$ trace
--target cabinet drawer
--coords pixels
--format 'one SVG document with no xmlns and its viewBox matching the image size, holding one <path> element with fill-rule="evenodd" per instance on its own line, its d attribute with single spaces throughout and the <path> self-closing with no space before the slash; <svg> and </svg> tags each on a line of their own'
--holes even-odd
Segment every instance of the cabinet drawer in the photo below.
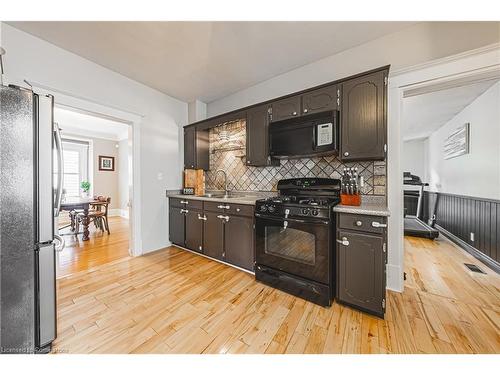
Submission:
<svg viewBox="0 0 500 375">
<path fill-rule="evenodd" d="M 348 229 L 361 231 L 375 233 L 384 233 L 386 228 L 384 227 L 378 227 L 376 223 L 383 225 L 386 225 L 386 217 L 364 215 L 352 214 L 343 214 L 339 214 L 338 227 L 344 229 Z"/>
<path fill-rule="evenodd" d="M 231 204 L 224 202 L 204 201 L 204 210 L 208 211 L 224 213 L 225 211 L 224 207 L 229 206 Z"/>
<path fill-rule="evenodd" d="M 184 205 L 179 202 L 183 199 L 175 198 L 169 198 L 169 205 L 172 207 L 177 207 L 184 208 Z"/>
<path fill-rule="evenodd" d="M 226 211 L 228 214 L 244 216 L 249 216 L 253 217 L 254 215 L 254 207 L 253 205 L 233 204 L 229 204 L 230 208 Z"/>
<path fill-rule="evenodd" d="M 171 207 L 178 207 L 187 209 L 191 208 L 192 209 L 202 210 L 203 206 L 203 201 L 184 198 L 169 198 Z"/>
</svg>

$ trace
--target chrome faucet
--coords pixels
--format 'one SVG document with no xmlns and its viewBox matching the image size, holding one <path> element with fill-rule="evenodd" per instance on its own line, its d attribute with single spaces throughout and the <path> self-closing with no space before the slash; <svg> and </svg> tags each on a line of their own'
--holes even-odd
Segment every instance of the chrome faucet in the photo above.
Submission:
<svg viewBox="0 0 500 375">
<path fill-rule="evenodd" d="M 227 175 L 225 171 L 221 169 L 217 170 L 215 175 L 215 179 L 217 179 L 217 176 L 219 172 L 223 172 L 222 173 L 224 176 L 224 190 L 226 197 L 229 193 L 229 192 L 227 188 Z"/>
</svg>

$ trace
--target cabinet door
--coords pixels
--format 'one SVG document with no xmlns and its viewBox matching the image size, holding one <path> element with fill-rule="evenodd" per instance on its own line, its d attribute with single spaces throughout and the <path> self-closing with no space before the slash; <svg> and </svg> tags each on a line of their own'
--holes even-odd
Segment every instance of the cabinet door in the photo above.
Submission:
<svg viewBox="0 0 500 375">
<path fill-rule="evenodd" d="M 386 118 L 385 114 L 386 102 L 385 78 L 387 71 L 381 71 L 369 75 L 360 77 L 347 81 L 342 84 L 341 117 L 341 159 L 345 161 L 354 160 L 383 160 L 385 156 L 384 146 L 386 142 Z"/>
<path fill-rule="evenodd" d="M 273 122 L 287 119 L 295 117 L 300 116 L 301 106 L 301 96 L 297 95 L 292 97 L 280 100 L 272 103 L 272 120 Z"/>
<path fill-rule="evenodd" d="M 198 169 L 209 170 L 209 130 L 196 130 L 195 135 L 195 161 L 196 159 L 195 168 Z"/>
<path fill-rule="evenodd" d="M 223 260 L 224 234 L 224 228 L 223 219 L 216 217 L 222 215 L 221 213 L 211 212 L 205 211 L 203 216 L 207 218 L 204 222 L 203 253 L 208 256 L 216 259 Z"/>
<path fill-rule="evenodd" d="M 199 219 L 202 217 L 201 211 L 193 210 L 187 210 L 189 211 L 185 214 L 186 220 L 185 219 L 186 224 L 185 231 L 186 232 L 185 239 L 185 247 L 193 251 L 202 252 L 203 240 L 203 220 Z"/>
<path fill-rule="evenodd" d="M 338 108 L 337 103 L 338 96 L 337 95 L 337 87 L 338 86 L 334 85 L 319 89 L 303 94 L 302 99 L 302 113 L 303 115 L 335 110 Z"/>
<path fill-rule="evenodd" d="M 340 301 L 373 313 L 379 316 L 383 316 L 385 306 L 385 266 L 384 241 L 382 236 L 372 235 L 340 230 L 336 239 L 344 240 L 344 244 L 337 243 L 337 298 Z"/>
<path fill-rule="evenodd" d="M 252 108 L 247 111 L 246 130 L 246 158 L 247 160 L 245 164 L 255 166 L 266 166 L 269 162 L 269 146 L 268 135 L 269 113 L 269 105 L 263 105 Z"/>
<path fill-rule="evenodd" d="M 196 164 L 196 131 L 195 127 L 184 128 L 184 168 L 189 169 L 194 169 Z"/>
<path fill-rule="evenodd" d="M 185 246 L 185 215 L 181 212 L 182 208 L 170 206 L 169 209 L 169 238 L 172 243 L 182 246 Z"/>
<path fill-rule="evenodd" d="M 230 220 L 225 223 L 225 260 L 229 263 L 245 269 L 252 270 L 254 269 L 254 262 L 255 258 L 254 253 L 254 237 L 253 218 L 233 216 L 230 216 Z"/>
</svg>

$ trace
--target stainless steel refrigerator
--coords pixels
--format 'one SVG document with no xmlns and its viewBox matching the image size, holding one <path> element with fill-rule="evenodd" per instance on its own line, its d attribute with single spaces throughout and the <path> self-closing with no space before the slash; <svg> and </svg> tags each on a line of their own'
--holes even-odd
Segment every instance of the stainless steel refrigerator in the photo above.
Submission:
<svg viewBox="0 0 500 375">
<path fill-rule="evenodd" d="M 49 351 L 56 334 L 56 251 L 61 250 L 65 242 L 56 234 L 54 221 L 59 212 L 62 189 L 62 151 L 59 131 L 53 120 L 53 97 L 35 94 L 32 90 L 15 87 L 0 86 L 0 329 L 0 352 L 9 353 L 33 353 Z"/>
</svg>

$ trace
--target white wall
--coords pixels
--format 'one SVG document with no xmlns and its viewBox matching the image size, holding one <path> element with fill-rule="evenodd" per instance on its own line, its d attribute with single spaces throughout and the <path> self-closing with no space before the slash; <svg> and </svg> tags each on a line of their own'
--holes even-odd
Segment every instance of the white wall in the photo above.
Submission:
<svg viewBox="0 0 500 375">
<path fill-rule="evenodd" d="M 129 171 L 129 164 L 131 164 L 131 159 L 130 161 L 131 154 L 129 150 L 131 149 L 131 143 L 129 139 L 124 139 L 119 142 L 118 155 L 118 167 L 119 175 L 118 181 L 119 199 L 119 203 L 118 208 L 121 209 L 124 214 L 128 212 L 129 192 L 130 188 L 129 186 L 131 182 Z"/>
<path fill-rule="evenodd" d="M 410 172 L 415 175 L 421 177 L 422 181 L 426 181 L 427 177 L 426 170 L 426 139 L 415 140 L 407 141 L 403 142 L 402 148 L 401 163 L 404 171 Z"/>
<path fill-rule="evenodd" d="M 250 87 L 208 104 L 207 111 L 209 117 L 280 96 L 372 69 L 391 64 L 391 71 L 466 51 L 500 41 L 500 23 L 462 22 L 423 22 L 397 32 L 293 70 Z"/>
<path fill-rule="evenodd" d="M 428 138 L 427 145 L 429 180 L 429 190 L 439 192 L 500 200 L 500 82 L 494 85 Z M 464 123 L 470 123 L 470 153 L 454 158 L 445 160 L 443 153 L 443 144 L 449 134 Z"/>
<path fill-rule="evenodd" d="M 141 228 L 143 253 L 168 246 L 168 219 L 165 195 L 165 189 L 179 189 L 181 185 L 181 171 L 182 161 L 179 144 L 180 128 L 187 123 L 187 104 L 134 81 L 103 67 L 5 24 L 1 23 L 1 45 L 8 51 L 4 59 L 5 77 L 10 82 L 25 86 L 23 79 L 58 90 L 69 95 L 142 116 L 140 131 L 141 158 L 140 162 L 141 186 Z"/>
</svg>

